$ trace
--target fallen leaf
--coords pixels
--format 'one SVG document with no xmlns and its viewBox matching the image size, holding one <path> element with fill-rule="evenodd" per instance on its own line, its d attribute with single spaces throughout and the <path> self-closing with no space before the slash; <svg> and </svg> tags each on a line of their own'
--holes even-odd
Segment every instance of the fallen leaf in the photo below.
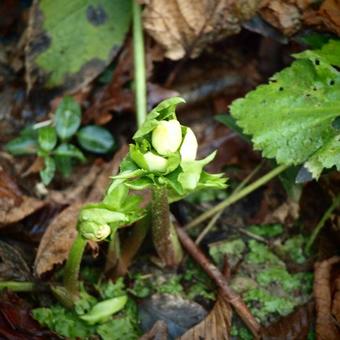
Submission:
<svg viewBox="0 0 340 340">
<path fill-rule="evenodd" d="M 325 0 L 327 1 L 323 1 L 319 10 L 319 14 L 323 23 L 327 29 L 334 33 L 338 35 L 340 35 L 340 1 L 338 0 Z"/>
<path fill-rule="evenodd" d="M 296 4 L 285 1 L 279 0 L 274 0 L 270 1 L 267 1 L 265 5 L 261 8 L 260 13 L 264 20 L 268 22 L 273 26 L 280 30 L 284 34 L 289 36 L 295 33 L 300 29 L 302 16 L 300 10 Z"/>
<path fill-rule="evenodd" d="M 186 332 L 185 334 L 178 338 L 178 340 L 197 340 L 201 339 L 210 340 L 226 340 L 230 339 L 230 338 L 232 311 L 229 303 L 225 302 L 223 298 L 219 296 L 214 306 L 206 318 L 198 324 Z"/>
<path fill-rule="evenodd" d="M 10 340 L 43 340 L 48 339 L 53 340 L 60 339 L 56 334 L 40 326 L 38 322 L 32 318 L 30 311 L 32 310 L 29 305 L 22 299 L 21 299 L 16 295 L 12 293 L 5 293 L 0 298 L 0 338 Z"/>
<path fill-rule="evenodd" d="M 61 87 L 68 92 L 74 92 L 90 82 L 103 71 L 116 55 L 123 42 L 130 25 L 131 13 L 131 2 L 123 0 L 107 0 L 90 2 L 82 0 L 70 3 L 66 0 L 56 1 L 43 0 L 34 2 L 30 14 L 28 33 L 28 40 L 26 48 L 26 78 L 29 90 L 35 84 L 49 88 L 54 87 Z"/>
<path fill-rule="evenodd" d="M 260 2 L 257 0 L 245 0 L 241 1 L 225 0 L 216 0 L 212 1 L 198 0 L 194 1 L 186 0 L 150 0 L 145 2 L 146 4 L 143 14 L 143 22 L 146 30 L 165 50 L 165 56 L 173 60 L 177 60 L 187 55 L 191 57 L 197 57 L 204 49 L 209 44 L 215 42 L 233 34 L 237 34 L 241 29 L 242 22 L 250 18 L 255 14 Z"/>
<path fill-rule="evenodd" d="M 167 326 L 166 322 L 160 320 L 158 321 L 157 321 L 149 331 L 142 336 L 139 340 L 167 340 L 168 338 Z"/>
<path fill-rule="evenodd" d="M 24 195 L 20 190 L 13 179 L 7 174 L 0 165 L 0 228 L 5 226 L 9 224 L 15 223 L 22 220 L 44 206 L 46 202 L 39 200 L 35 198 Z"/>
<path fill-rule="evenodd" d="M 19 281 L 29 281 L 32 279 L 30 269 L 28 265 L 22 255 L 20 251 L 15 247 L 4 241 L 0 241 L 0 280 Z"/>
<path fill-rule="evenodd" d="M 82 202 L 76 202 L 65 209 L 53 219 L 43 236 L 39 245 L 34 265 L 34 269 L 37 276 L 41 276 L 43 274 L 52 270 L 55 265 L 63 263 L 67 258 L 69 252 L 77 233 L 75 226 L 76 227 L 79 211 L 82 205 Z"/>
<path fill-rule="evenodd" d="M 262 330 L 262 340 L 281 340 L 286 339 L 295 340 L 306 339 L 311 326 L 314 321 L 314 302 L 310 302 L 296 308 L 291 314 L 286 316 L 279 319 L 279 320 L 267 327 Z"/>
<path fill-rule="evenodd" d="M 339 274 L 335 280 L 335 292 L 333 300 L 332 313 L 336 319 L 339 325 L 340 323 L 340 272 Z"/>
<path fill-rule="evenodd" d="M 340 257 L 335 256 L 327 260 L 320 262 L 316 262 L 315 267 L 314 289 L 314 293 L 316 308 L 317 315 L 316 320 L 316 332 L 318 340 L 336 340 L 340 338 L 340 330 L 331 314 L 332 304 L 331 281 L 331 272 L 333 266 L 340 263 Z"/>
</svg>

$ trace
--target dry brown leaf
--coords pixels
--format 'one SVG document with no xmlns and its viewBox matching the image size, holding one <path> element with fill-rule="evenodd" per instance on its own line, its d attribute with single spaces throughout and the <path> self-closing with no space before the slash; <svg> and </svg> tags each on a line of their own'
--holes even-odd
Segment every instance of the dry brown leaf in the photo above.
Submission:
<svg viewBox="0 0 340 340">
<path fill-rule="evenodd" d="M 58 215 L 54 219 L 48 227 L 41 240 L 37 253 L 35 261 L 35 273 L 39 276 L 53 269 L 54 266 L 62 263 L 66 260 L 76 234 L 76 226 L 79 211 L 84 203 L 97 201 L 101 199 L 110 181 L 110 175 L 115 174 L 118 170 L 119 165 L 122 159 L 125 155 L 128 149 L 127 145 L 125 143 L 115 155 L 111 162 L 100 166 L 96 164 L 92 167 L 88 174 L 80 180 L 77 187 L 60 194 L 54 192 L 54 200 L 57 201 L 71 204 Z M 94 254 L 96 249 L 91 247 Z"/>
<path fill-rule="evenodd" d="M 76 202 L 65 209 L 53 219 L 43 236 L 39 245 L 34 265 L 35 273 L 39 276 L 53 269 L 55 265 L 63 263 L 67 259 L 69 251 L 76 236 L 77 232 L 75 227 L 77 222 L 78 214 L 83 203 Z"/>
<path fill-rule="evenodd" d="M 46 202 L 36 199 L 36 198 L 23 195 L 13 179 L 7 174 L 0 165 L 0 228 L 10 224 L 18 222 L 25 218 L 44 206 Z"/>
<path fill-rule="evenodd" d="M 332 313 L 336 319 L 339 325 L 340 323 L 340 272 L 339 274 L 335 280 L 335 291 L 333 300 Z"/>
<path fill-rule="evenodd" d="M 178 340 L 198 340 L 202 339 L 209 340 L 225 340 L 230 339 L 231 322 L 232 312 L 230 304 L 226 302 L 221 296 L 219 296 L 214 306 L 206 318 L 198 324 L 186 332 L 185 334 L 178 338 Z"/>
<path fill-rule="evenodd" d="M 241 23 L 250 18 L 255 14 L 261 1 L 259 0 L 244 0 L 240 1 L 230 0 L 147 0 L 143 16 L 143 20 L 144 26 L 147 31 L 165 50 L 165 56 L 176 61 L 186 55 L 193 57 L 198 56 L 204 49 L 209 44 L 239 32 Z"/>
<path fill-rule="evenodd" d="M 331 314 L 332 305 L 331 282 L 331 273 L 332 267 L 336 264 L 340 263 L 340 257 L 335 256 L 329 259 L 315 264 L 314 292 L 316 307 L 317 316 L 316 321 L 316 332 L 318 340 L 336 340 L 340 338 L 340 329 L 336 325 L 335 321 Z"/>
<path fill-rule="evenodd" d="M 301 12 L 296 4 L 291 4 L 286 1 L 278 0 L 274 0 L 270 1 L 267 1 L 266 5 L 260 10 L 261 16 L 269 23 L 273 26 L 279 29 L 284 34 L 289 36 L 295 33 L 300 29 L 301 25 Z"/>
<path fill-rule="evenodd" d="M 295 340 L 306 339 L 311 325 L 314 319 L 314 302 L 310 302 L 301 306 L 296 309 L 290 314 L 286 316 L 279 319 L 279 320 L 267 327 L 262 330 L 262 340 L 282 340 L 286 339 Z"/>
<path fill-rule="evenodd" d="M 312 9 L 304 13 L 304 23 L 307 25 L 316 26 L 319 28 L 325 29 L 334 33 L 340 35 L 340 0 L 326 0 L 322 2 L 322 3 L 319 9 L 317 10 Z"/>
</svg>

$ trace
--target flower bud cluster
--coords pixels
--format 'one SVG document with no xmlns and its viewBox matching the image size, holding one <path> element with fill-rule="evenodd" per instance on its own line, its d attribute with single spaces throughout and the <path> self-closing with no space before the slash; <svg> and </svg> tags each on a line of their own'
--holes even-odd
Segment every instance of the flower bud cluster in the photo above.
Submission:
<svg viewBox="0 0 340 340">
<path fill-rule="evenodd" d="M 187 127 L 183 127 L 175 118 L 170 120 L 160 120 L 154 129 L 150 133 L 151 146 L 150 150 L 138 155 L 143 159 L 138 159 L 132 154 L 132 159 L 143 168 L 151 172 L 162 173 L 166 173 L 169 168 L 169 159 L 177 154 L 179 155 L 180 161 L 192 161 L 196 159 L 198 145 L 196 137 L 192 130 Z"/>
</svg>

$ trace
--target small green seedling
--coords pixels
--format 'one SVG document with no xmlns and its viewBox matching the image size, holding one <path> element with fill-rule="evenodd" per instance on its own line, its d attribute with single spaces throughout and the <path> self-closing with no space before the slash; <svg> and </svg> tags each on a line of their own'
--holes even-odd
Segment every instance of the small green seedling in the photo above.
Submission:
<svg viewBox="0 0 340 340">
<path fill-rule="evenodd" d="M 80 128 L 81 120 L 81 109 L 78 103 L 71 97 L 64 97 L 60 104 L 57 108 L 53 120 L 36 124 L 35 126 L 26 128 L 21 132 L 19 137 L 7 143 L 6 150 L 14 155 L 22 155 L 35 154 L 44 160 L 44 167 L 40 172 L 40 176 L 43 183 L 47 186 L 52 180 L 57 170 L 66 178 L 70 175 L 74 161 L 84 162 L 86 159 L 82 151 L 72 143 L 72 138 L 76 135 L 78 144 L 85 150 L 93 153 L 104 154 L 111 151 L 114 146 L 114 140 L 109 131 L 99 126 L 91 125 Z"/>
</svg>

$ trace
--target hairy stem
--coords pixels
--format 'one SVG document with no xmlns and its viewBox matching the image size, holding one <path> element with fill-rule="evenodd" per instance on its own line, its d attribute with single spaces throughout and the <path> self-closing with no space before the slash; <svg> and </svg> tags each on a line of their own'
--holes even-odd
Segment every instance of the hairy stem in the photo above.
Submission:
<svg viewBox="0 0 340 340">
<path fill-rule="evenodd" d="M 141 7 L 137 1 L 138 0 L 132 0 L 133 16 L 133 44 L 134 66 L 135 92 L 135 98 L 137 125 L 140 127 L 144 121 L 146 116 L 146 81 L 145 68 L 144 45 L 143 30 L 141 16 Z"/>
<path fill-rule="evenodd" d="M 87 240 L 85 239 L 78 233 L 70 251 L 65 267 L 64 272 L 64 285 L 66 289 L 70 294 L 72 296 L 77 297 L 79 294 L 79 276 L 80 266 L 82 258 L 87 242 Z"/>
<path fill-rule="evenodd" d="M 340 203 L 340 195 L 338 195 L 333 201 L 333 202 L 329 208 L 326 211 L 317 225 L 314 229 L 306 245 L 306 252 L 307 254 L 310 253 L 310 250 L 313 244 L 321 229 L 322 229 L 326 222 L 330 217 L 333 212 L 337 207 Z"/>
<path fill-rule="evenodd" d="M 185 227 L 186 229 L 194 227 L 198 225 L 211 217 L 222 210 L 223 210 L 232 204 L 238 201 L 249 194 L 268 182 L 275 177 L 288 168 L 288 165 L 280 165 L 265 175 L 260 178 L 256 181 L 245 187 L 241 190 L 233 194 L 223 201 L 212 208 L 205 212 L 189 223 Z"/>
<path fill-rule="evenodd" d="M 182 251 L 175 228 L 171 222 L 170 217 L 170 212 L 167 194 L 167 190 L 165 186 L 154 186 L 152 193 L 151 209 L 152 227 L 152 233 L 154 245 L 159 256 L 165 265 L 173 267 L 177 266 L 180 262 L 182 258 Z"/>
<path fill-rule="evenodd" d="M 9 281 L 0 281 L 0 291 L 3 289 L 8 289 L 15 292 L 29 292 L 34 290 L 35 286 L 33 282 L 27 282 Z"/>
</svg>

